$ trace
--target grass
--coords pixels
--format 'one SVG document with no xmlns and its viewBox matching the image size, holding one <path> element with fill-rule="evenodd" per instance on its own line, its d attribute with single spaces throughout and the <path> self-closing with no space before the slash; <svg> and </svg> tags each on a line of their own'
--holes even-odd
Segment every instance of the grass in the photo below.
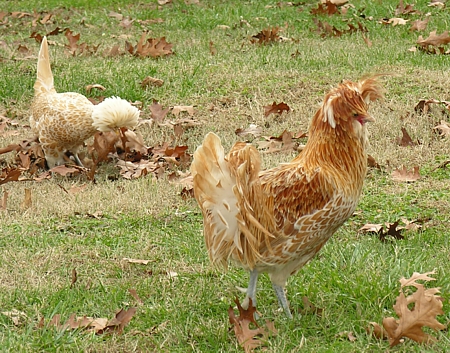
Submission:
<svg viewBox="0 0 450 353">
<path fill-rule="evenodd" d="M 86 84 L 98 83 L 108 88 L 104 93 L 143 103 L 143 118 L 147 118 L 154 98 L 164 106 L 193 105 L 203 125 L 186 131 L 178 143 L 188 144 L 191 154 L 209 130 L 219 133 L 227 149 L 240 138 L 233 132 L 252 123 L 264 127 L 264 135 L 278 135 L 285 129 L 303 132 L 326 91 L 343 79 L 357 79 L 368 73 L 386 72 L 394 74 L 385 79 L 386 99 L 371 108 L 377 122 L 371 125 L 371 154 L 383 168 L 369 171 L 357 213 L 338 231 L 318 256 L 288 282 L 288 296 L 294 309 L 301 308 L 303 295 L 323 311 L 323 316 L 295 314 L 290 322 L 280 311 L 267 276 L 259 282 L 259 308 L 264 318 L 273 320 L 280 333 L 268 341 L 268 352 L 375 352 L 389 350 L 388 342 L 375 340 L 364 332 L 368 323 L 392 315 L 401 277 L 437 269 L 433 286 L 441 287 L 445 313 L 439 321 L 449 322 L 450 275 L 449 256 L 449 170 L 434 168 L 450 157 L 449 138 L 438 138 L 432 128 L 441 120 L 449 121 L 448 114 L 435 107 L 428 115 L 414 113 L 414 106 L 421 98 L 449 99 L 448 56 L 408 52 L 420 34 L 409 30 L 409 25 L 392 27 L 378 23 L 379 19 L 393 17 L 398 1 L 353 1 L 347 15 L 319 18 L 339 28 L 347 28 L 343 18 L 364 24 L 373 46 L 367 47 L 360 33 L 322 38 L 316 33 L 310 10 L 317 2 L 279 7 L 272 1 L 200 1 L 200 5 L 189 5 L 177 0 L 170 5 L 157 6 L 156 1 L 141 4 L 131 1 L 46 1 L 25 0 L 20 2 L 0 1 L 3 11 L 54 12 L 52 23 L 31 25 L 32 18 L 11 18 L 1 27 L 0 58 L 0 113 L 19 122 L 19 136 L 0 137 L 1 147 L 29 136 L 28 111 L 33 92 L 38 44 L 28 36 L 35 31 L 44 34 L 59 26 L 81 34 L 80 42 L 101 46 L 96 55 L 67 56 L 62 45 L 50 46 L 56 90 L 84 93 Z M 233 267 L 225 274 L 210 267 L 202 237 L 202 219 L 195 201 L 179 197 L 180 187 L 164 179 L 108 180 L 108 175 L 115 172 L 111 166 L 100 170 L 95 185 L 80 177 L 55 177 L 45 182 L 8 183 L 0 186 L 0 193 L 9 192 L 7 211 L 0 212 L 0 300 L 2 311 L 21 310 L 28 316 L 16 326 L 6 315 L 0 315 L 0 345 L 5 352 L 228 352 L 241 351 L 229 329 L 227 310 L 236 296 L 243 298 L 235 286 L 246 287 L 248 274 Z M 41 316 L 48 320 L 57 312 L 65 320 L 72 314 L 112 318 L 116 309 L 137 306 L 137 312 L 122 335 L 94 335 L 79 331 L 63 332 L 50 328 L 36 329 Z M 135 44 L 145 29 L 155 38 L 164 37 L 174 45 L 174 55 L 156 60 L 128 56 L 103 57 L 103 51 L 127 40 Z M 406 232 L 404 240 L 382 243 L 375 237 L 357 231 L 365 223 L 393 222 L 402 219 L 429 219 L 418 232 Z M 435 28 L 439 34 L 449 27 L 449 11 L 431 8 L 423 1 L 414 5 L 422 14 L 431 13 L 428 29 L 421 34 L 425 37 Z M 295 40 L 264 46 L 251 44 L 249 38 L 268 26 L 283 26 L 282 35 Z M 449 332 L 443 331 L 434 346 L 421 346 L 409 340 L 392 350 L 403 352 L 449 351 Z M 390 170 L 403 166 L 419 165 L 422 178 L 414 183 L 398 183 L 391 180 Z M 139 126 L 148 146 L 171 139 L 170 128 Z M 293 111 L 279 118 L 263 116 L 264 106 L 275 102 L 285 101 Z M 403 126 L 422 145 L 401 148 L 394 142 Z M 292 158 L 292 154 L 263 155 L 264 166 L 269 167 Z M 112 10 L 136 20 L 129 30 L 120 26 L 118 20 L 108 15 Z M 165 80 L 161 88 L 141 88 L 140 82 L 148 75 Z M 22 209 L 25 187 L 32 190 L 33 207 Z M 75 195 L 65 193 L 62 188 L 87 184 L 85 190 Z M 148 265 L 130 264 L 122 258 L 149 259 Z M 144 302 L 140 306 L 127 291 L 133 287 Z M 137 20 L 163 18 L 163 23 L 139 24 Z M 60 44 L 68 43 L 63 34 L 49 38 Z M 12 161 L 13 156 L 1 155 L 2 168 Z M 75 267 L 79 278 L 71 289 L 71 275 Z M 353 332 L 357 340 L 351 343 L 342 332 Z M 210 55 L 209 42 L 213 42 L 218 55 Z M 17 49 L 20 43 L 30 50 L 23 55 Z M 409 20 L 423 19 L 425 15 L 409 15 Z"/>
</svg>

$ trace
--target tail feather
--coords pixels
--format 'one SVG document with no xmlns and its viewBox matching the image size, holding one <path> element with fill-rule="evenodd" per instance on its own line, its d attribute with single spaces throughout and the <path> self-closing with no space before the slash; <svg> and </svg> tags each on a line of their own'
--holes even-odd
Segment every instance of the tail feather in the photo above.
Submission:
<svg viewBox="0 0 450 353">
<path fill-rule="evenodd" d="M 204 235 L 210 258 L 213 264 L 227 267 L 229 259 L 232 258 L 252 269 L 261 258 L 260 253 L 260 247 L 263 243 L 268 247 L 269 240 L 272 236 L 268 230 L 258 221 L 261 215 L 260 210 L 265 206 L 256 204 L 261 196 L 261 185 L 259 181 L 259 176 L 260 161 L 259 154 L 254 147 L 241 143 L 235 144 L 230 153 L 225 157 L 223 148 L 217 135 L 210 133 L 205 137 L 203 144 L 195 151 L 191 169 L 194 182 L 194 193 L 204 216 Z"/>
<path fill-rule="evenodd" d="M 105 132 L 114 130 L 121 127 L 126 127 L 130 128 L 137 125 L 139 116 L 139 109 L 133 106 L 127 101 L 118 97 L 109 97 L 99 104 L 95 106 L 92 115 L 93 122 L 92 125 L 99 131 Z"/>
<path fill-rule="evenodd" d="M 54 88 L 54 82 L 53 75 L 51 70 L 49 54 L 48 49 L 48 44 L 45 35 L 42 40 L 40 49 L 38 57 L 37 72 L 37 77 L 36 81 L 34 85 L 35 95 L 46 93 L 51 93 L 56 92 Z"/>
</svg>

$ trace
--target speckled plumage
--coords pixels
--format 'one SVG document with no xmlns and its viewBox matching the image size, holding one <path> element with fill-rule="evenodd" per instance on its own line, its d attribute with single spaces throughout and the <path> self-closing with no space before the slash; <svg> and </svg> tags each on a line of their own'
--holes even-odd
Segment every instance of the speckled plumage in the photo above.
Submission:
<svg viewBox="0 0 450 353">
<path fill-rule="evenodd" d="M 210 132 L 195 153 L 191 169 L 194 179 L 194 192 L 204 217 L 204 236 L 210 259 L 214 264 L 226 267 L 231 260 L 251 272 L 246 304 L 250 297 L 255 304 L 257 274 L 264 272 L 268 273 L 280 302 L 289 317 L 290 313 L 284 291 L 287 279 L 313 258 L 326 242 L 353 213 L 360 196 L 367 167 L 366 147 L 367 143 L 366 122 L 375 120 L 367 114 L 368 102 L 382 97 L 382 91 L 376 78 L 369 78 L 356 83 L 345 81 L 327 94 L 321 107 L 312 119 L 309 130 L 309 139 L 303 151 L 292 161 L 261 172 L 259 152 L 253 146 L 240 142 L 235 144 L 226 157 L 219 138 Z"/>
<path fill-rule="evenodd" d="M 79 162 L 76 152 L 85 140 L 94 135 L 96 131 L 109 131 L 121 127 L 134 127 L 137 123 L 139 115 L 139 110 L 123 99 L 116 97 L 108 98 L 98 105 L 94 105 L 84 96 L 78 93 L 69 92 L 65 93 L 57 93 L 53 85 L 53 77 L 50 65 L 47 40 L 44 36 L 40 47 L 37 69 L 37 79 L 34 86 L 35 94 L 31 107 L 30 124 L 33 132 L 38 135 L 41 144 L 49 167 L 51 168 L 56 165 L 64 164 L 64 151 L 71 151 Z"/>
</svg>

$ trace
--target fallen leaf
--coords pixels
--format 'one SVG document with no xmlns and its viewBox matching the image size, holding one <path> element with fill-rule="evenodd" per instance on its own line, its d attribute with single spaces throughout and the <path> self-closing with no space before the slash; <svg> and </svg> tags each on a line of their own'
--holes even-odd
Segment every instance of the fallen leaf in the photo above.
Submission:
<svg viewBox="0 0 450 353">
<path fill-rule="evenodd" d="M 372 46 L 372 43 L 369 38 L 366 34 L 362 32 L 362 34 L 361 32 L 364 41 L 369 48 L 373 47 Z"/>
<path fill-rule="evenodd" d="M 443 44 L 444 45 L 450 43 L 450 38 L 448 29 L 442 33 L 443 34 L 437 35 L 436 29 L 435 31 L 430 32 L 429 36 L 425 39 L 421 36 L 418 37 L 417 43 L 421 49 L 422 49 L 428 52 L 432 52 L 437 54 L 440 53 L 444 53 L 444 49 L 442 49 Z M 430 51 L 429 46 L 434 47 L 441 48 L 439 51 Z"/>
<path fill-rule="evenodd" d="M 375 158 L 370 155 L 367 156 L 368 167 L 373 168 L 375 168 L 381 170 L 381 167 L 375 159 Z"/>
<path fill-rule="evenodd" d="M 414 4 L 409 4 L 405 6 L 404 7 L 403 0 L 400 0 L 399 4 L 396 8 L 395 13 L 395 15 L 402 15 L 415 14 L 420 13 L 414 9 Z"/>
<path fill-rule="evenodd" d="M 254 43 L 263 44 L 269 44 L 280 41 L 280 35 L 279 37 L 280 28 L 278 27 L 271 27 L 264 29 L 260 32 L 257 34 L 253 36 L 251 41 Z"/>
<path fill-rule="evenodd" d="M 18 181 L 22 173 L 22 171 L 18 169 L 11 169 L 9 170 L 3 170 L 1 174 L 0 175 L 3 179 L 0 179 L 0 185 L 7 183 L 7 182 Z"/>
<path fill-rule="evenodd" d="M 115 318 L 109 321 L 108 322 L 106 327 L 105 330 L 117 332 L 118 334 L 122 333 L 125 326 L 129 323 L 136 312 L 136 308 L 132 307 L 127 310 L 122 309 L 116 313 Z"/>
<path fill-rule="evenodd" d="M 54 168 L 49 169 L 50 172 L 59 174 L 63 176 L 67 176 L 69 174 L 77 174 L 81 171 L 77 168 L 73 167 L 68 167 L 64 165 L 59 165 L 61 166 L 52 167 Z"/>
<path fill-rule="evenodd" d="M 74 195 L 80 192 L 84 191 L 84 190 L 87 186 L 87 184 L 86 184 L 78 186 L 72 185 L 68 191 L 68 193 Z"/>
<path fill-rule="evenodd" d="M 140 264 L 146 265 L 150 262 L 152 261 L 150 260 L 135 259 L 129 258 L 123 258 L 123 261 L 125 261 L 129 263 Z"/>
<path fill-rule="evenodd" d="M 417 20 L 413 21 L 411 27 L 410 26 L 410 31 L 420 31 L 425 30 L 427 26 L 429 21 L 429 17 L 424 20 Z"/>
<path fill-rule="evenodd" d="M 217 54 L 217 49 L 215 47 L 213 42 L 211 40 L 209 43 L 209 49 L 212 56 L 213 54 L 213 56 Z"/>
<path fill-rule="evenodd" d="M 131 296 L 136 300 L 138 304 L 142 305 L 144 303 L 138 295 L 136 290 L 134 289 L 130 289 L 128 290 Z"/>
<path fill-rule="evenodd" d="M 140 84 L 142 88 L 145 88 L 150 86 L 161 87 L 164 83 L 164 81 L 160 79 L 155 78 L 148 76 L 144 78 L 144 79 Z"/>
<path fill-rule="evenodd" d="M 106 89 L 105 87 L 99 84 L 89 84 L 91 85 L 87 85 L 85 89 L 88 94 L 92 92 L 90 91 L 95 88 L 96 89 L 97 89 L 101 91 L 105 91 Z"/>
<path fill-rule="evenodd" d="M 398 169 L 394 170 L 391 174 L 394 181 L 405 182 L 412 182 L 416 181 L 420 179 L 419 167 L 414 165 L 413 170 L 409 171 L 407 170 L 405 166 L 403 166 L 402 169 Z"/>
<path fill-rule="evenodd" d="M 21 206 L 22 208 L 23 209 L 27 209 L 31 207 L 32 206 L 31 189 L 27 188 L 24 189 L 25 194 L 24 199 Z"/>
<path fill-rule="evenodd" d="M 319 3 L 317 8 L 315 9 L 311 9 L 310 13 L 313 15 L 326 15 L 330 16 L 335 14 L 339 14 L 339 10 L 337 5 L 332 1 L 328 0 L 324 0 L 326 1 Z"/>
<path fill-rule="evenodd" d="M 369 326 L 365 329 L 368 334 L 372 334 L 375 338 L 385 340 L 389 339 L 388 338 L 388 334 L 384 328 L 377 323 L 375 322 L 369 322 Z"/>
<path fill-rule="evenodd" d="M 123 19 L 123 15 L 119 13 L 113 12 L 115 11 L 110 11 L 108 15 L 110 17 L 116 18 L 117 20 L 121 21 Z"/>
<path fill-rule="evenodd" d="M 383 228 L 382 224 L 373 224 L 367 223 L 369 224 L 366 224 L 359 229 L 359 231 L 368 232 L 372 232 L 377 233 Z"/>
<path fill-rule="evenodd" d="M 436 280 L 428 275 L 436 273 L 433 271 L 422 274 L 414 272 L 410 279 L 403 278 L 400 280 L 401 286 L 400 293 L 393 307 L 399 318 L 389 317 L 383 319 L 383 326 L 388 335 L 391 347 L 398 345 L 403 337 L 407 337 L 419 343 L 432 343 L 437 339 L 423 331 L 424 326 L 428 327 L 436 331 L 445 329 L 446 325 L 441 324 L 436 318 L 437 315 L 443 315 L 443 298 L 436 295 L 439 291 L 439 288 L 425 289 L 424 285 L 415 281 L 420 280 L 427 281 Z M 414 286 L 417 290 L 406 297 L 404 288 L 408 286 Z"/>
<path fill-rule="evenodd" d="M 403 126 L 401 129 L 402 132 L 402 136 L 397 138 L 396 140 L 398 145 L 403 146 L 401 147 L 415 146 L 421 143 L 417 142 L 414 142 L 410 136 L 407 131 Z"/>
<path fill-rule="evenodd" d="M 255 137 L 259 137 L 262 133 L 263 129 L 260 127 L 254 124 L 250 124 L 250 126 L 249 127 L 245 129 L 241 128 L 236 129 L 235 131 L 236 135 L 241 136 L 249 135 L 249 134 L 254 136 Z"/>
<path fill-rule="evenodd" d="M 130 43 L 126 42 L 126 47 L 128 52 L 133 55 L 141 57 L 147 57 L 158 58 L 164 56 L 173 54 L 172 48 L 173 44 L 166 42 L 165 37 L 158 38 L 150 38 L 146 39 L 146 35 L 145 31 L 141 36 L 141 37 L 136 46 L 132 46 Z"/>
<path fill-rule="evenodd" d="M 15 326 L 20 326 L 23 322 L 24 321 L 28 319 L 27 315 L 23 312 L 16 309 L 12 309 L 11 311 L 2 311 L 1 313 L 6 316 L 12 321 Z"/>
<path fill-rule="evenodd" d="M 181 111 L 182 112 L 186 112 L 191 116 L 195 115 L 194 114 L 194 107 L 192 106 L 174 106 L 172 110 L 172 114 L 176 116 L 177 118 Z"/>
<path fill-rule="evenodd" d="M 277 104 L 275 101 L 270 105 L 264 106 L 264 116 L 267 117 L 271 114 L 277 114 L 281 115 L 285 110 L 287 114 L 290 110 L 290 108 L 286 103 L 282 102 L 281 102 Z"/>
<path fill-rule="evenodd" d="M 270 334 L 278 334 L 273 324 L 269 322 L 266 322 L 266 328 L 262 327 L 259 327 L 254 317 L 256 309 L 252 304 L 251 298 L 250 300 L 248 309 L 244 310 L 236 297 L 235 301 L 239 311 L 239 315 L 237 318 L 231 305 L 228 310 L 229 321 L 233 326 L 235 334 L 239 344 L 244 348 L 245 352 L 253 352 L 254 349 L 263 345 L 268 338 Z M 257 327 L 254 329 L 250 328 L 250 324 Z"/>
<path fill-rule="evenodd" d="M 312 314 L 310 313 L 314 314 L 319 317 L 322 317 L 323 313 L 323 309 L 321 308 L 319 308 L 312 304 L 306 296 L 303 296 L 302 299 L 303 305 L 303 309 L 299 309 L 299 313 L 303 314 L 301 315 Z"/>
<path fill-rule="evenodd" d="M 75 286 L 75 282 L 76 283 L 78 278 L 76 268 L 73 268 L 72 271 L 71 277 L 71 281 L 70 288 L 73 288 Z"/>
<path fill-rule="evenodd" d="M 397 221 L 391 224 L 387 223 L 388 228 L 386 232 L 383 231 L 379 232 L 379 238 L 382 242 L 386 241 L 388 236 L 392 237 L 394 239 L 399 240 L 403 240 L 404 236 L 402 235 L 403 229 L 404 228 L 398 228 L 398 226 L 399 222 Z"/>
<path fill-rule="evenodd" d="M 1 201 L 0 204 L 0 210 L 3 211 L 7 210 L 7 206 L 8 192 L 4 191 L 3 193 L 3 197 L 0 200 Z"/>
<path fill-rule="evenodd" d="M 157 123 L 161 123 L 164 119 L 168 113 L 170 108 L 163 109 L 163 106 L 159 104 L 155 101 L 153 101 L 153 103 L 150 107 L 149 105 L 149 109 L 151 113 L 151 118 L 157 122 Z"/>
<path fill-rule="evenodd" d="M 446 136 L 446 137 L 450 136 L 450 124 L 447 122 L 443 120 L 442 120 L 440 124 L 434 127 L 433 129 L 438 130 L 439 130 L 441 136 Z"/>
</svg>

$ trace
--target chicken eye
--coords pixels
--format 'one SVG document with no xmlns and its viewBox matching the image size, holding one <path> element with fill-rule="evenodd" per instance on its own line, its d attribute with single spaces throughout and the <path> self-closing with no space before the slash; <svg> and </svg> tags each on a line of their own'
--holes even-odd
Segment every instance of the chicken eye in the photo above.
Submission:
<svg viewBox="0 0 450 353">
<path fill-rule="evenodd" d="M 354 113 L 353 115 L 354 117 L 358 117 L 360 115 L 358 113 Z"/>
</svg>

